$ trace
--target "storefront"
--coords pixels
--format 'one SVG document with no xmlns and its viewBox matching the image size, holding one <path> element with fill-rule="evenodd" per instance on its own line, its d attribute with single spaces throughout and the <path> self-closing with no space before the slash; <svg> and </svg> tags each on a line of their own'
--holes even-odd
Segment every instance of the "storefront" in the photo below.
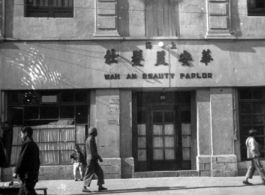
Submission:
<svg viewBox="0 0 265 195">
<path fill-rule="evenodd" d="M 40 179 L 68 179 L 72 177 L 72 167 L 69 156 L 75 144 L 79 144 L 83 149 L 89 126 L 96 126 L 100 132 L 97 138 L 98 150 L 104 160 L 102 164 L 106 178 L 124 178 L 158 176 L 235 176 L 244 174 L 246 170 L 244 140 L 250 127 L 257 128 L 260 134 L 259 141 L 264 144 L 264 92 L 263 83 L 265 70 L 262 63 L 263 48 L 258 41 L 232 41 L 176 40 L 164 41 L 164 46 L 158 45 L 159 41 L 115 41 L 55 42 L 7 42 L 1 44 L 1 103 L 2 121 L 7 120 L 12 127 L 13 138 L 12 142 L 11 165 L 15 165 L 20 145 L 19 130 L 24 124 L 34 127 L 34 139 L 40 147 L 42 164 L 40 172 Z M 12 170 L 3 168 L 2 177 L 7 180 Z M 243 48 L 251 48 L 257 52 L 251 52 Z"/>
</svg>

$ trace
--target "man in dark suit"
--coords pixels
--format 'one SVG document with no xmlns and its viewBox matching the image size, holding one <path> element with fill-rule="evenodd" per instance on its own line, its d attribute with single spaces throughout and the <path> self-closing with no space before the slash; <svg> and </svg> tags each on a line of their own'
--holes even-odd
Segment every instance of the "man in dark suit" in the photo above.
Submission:
<svg viewBox="0 0 265 195">
<path fill-rule="evenodd" d="M 32 138 L 33 130 L 31 127 L 27 126 L 21 129 L 21 138 L 23 143 L 22 146 L 21 151 L 19 155 L 18 161 L 14 171 L 13 177 L 17 179 L 17 174 L 18 175 L 22 182 L 18 195 L 37 195 L 37 194 L 34 188 L 38 180 L 39 169 L 40 165 L 39 152 L 39 148 Z"/>
<path fill-rule="evenodd" d="M 89 127 L 89 136 L 86 141 L 86 156 L 87 166 L 86 171 L 84 177 L 84 186 L 82 191 L 85 192 L 91 192 L 88 189 L 91 183 L 93 175 L 96 174 L 98 178 L 98 191 L 106 190 L 108 189 L 103 187 L 104 181 L 104 175 L 102 170 L 98 162 L 98 160 L 101 162 L 103 162 L 102 158 L 99 155 L 97 151 L 96 141 L 95 138 L 97 135 L 97 130 L 95 127 L 91 127 L 90 129 Z"/>
</svg>

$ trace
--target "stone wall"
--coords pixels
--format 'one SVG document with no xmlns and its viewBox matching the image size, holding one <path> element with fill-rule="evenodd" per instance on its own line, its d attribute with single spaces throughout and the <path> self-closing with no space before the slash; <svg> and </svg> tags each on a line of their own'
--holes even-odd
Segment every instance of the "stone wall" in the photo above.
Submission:
<svg viewBox="0 0 265 195">
<path fill-rule="evenodd" d="M 199 176 L 203 176 L 222 177 L 230 177 L 237 176 L 238 174 L 237 156 L 233 155 L 218 155 L 216 156 L 198 156 L 197 159 L 197 165 L 199 172 Z"/>
</svg>

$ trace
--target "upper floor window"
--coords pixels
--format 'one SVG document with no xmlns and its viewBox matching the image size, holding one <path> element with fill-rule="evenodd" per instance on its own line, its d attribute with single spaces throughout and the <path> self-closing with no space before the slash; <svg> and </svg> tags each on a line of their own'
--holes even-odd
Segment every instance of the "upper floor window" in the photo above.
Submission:
<svg viewBox="0 0 265 195">
<path fill-rule="evenodd" d="M 145 19 L 146 27 L 145 25 L 146 36 L 148 37 L 152 37 L 173 36 L 177 36 L 177 0 L 145 0 Z"/>
<path fill-rule="evenodd" d="M 265 16 L 265 0 L 248 0 L 248 16 Z"/>
<path fill-rule="evenodd" d="M 25 16 L 28 17 L 73 17 L 73 0 L 25 0 Z"/>
</svg>

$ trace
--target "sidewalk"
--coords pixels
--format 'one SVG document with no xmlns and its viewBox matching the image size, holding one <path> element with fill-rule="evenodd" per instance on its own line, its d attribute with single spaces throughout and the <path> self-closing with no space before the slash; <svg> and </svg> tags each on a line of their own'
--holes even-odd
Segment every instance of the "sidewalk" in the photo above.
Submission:
<svg viewBox="0 0 265 195">
<path fill-rule="evenodd" d="M 104 186 L 108 188 L 108 191 L 98 192 L 97 189 L 96 180 L 93 180 L 90 189 L 92 194 L 101 194 L 136 195 L 154 194 L 155 195 L 216 195 L 247 195 L 251 194 L 256 195 L 265 193 L 265 186 L 261 184 L 260 176 L 254 176 L 253 180 L 248 180 L 255 185 L 249 186 L 245 186 L 242 182 L 245 177 L 181 177 L 153 178 L 113 179 L 105 180 L 105 184 Z M 43 181 L 39 181 L 35 187 L 48 187 L 48 195 L 79 195 L 90 194 L 82 192 L 83 182 L 79 181 L 76 182 L 72 180 L 47 180 Z"/>
</svg>

